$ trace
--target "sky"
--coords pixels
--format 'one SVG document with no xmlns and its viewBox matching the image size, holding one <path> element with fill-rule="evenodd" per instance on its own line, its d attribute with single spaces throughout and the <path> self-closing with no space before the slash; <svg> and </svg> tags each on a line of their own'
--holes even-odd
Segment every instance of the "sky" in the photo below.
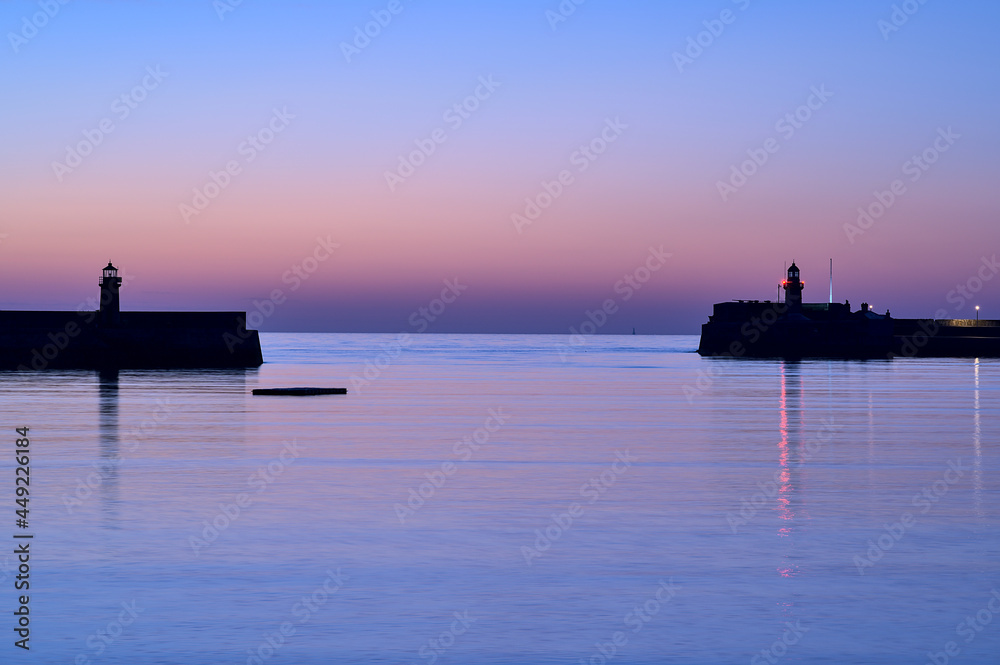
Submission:
<svg viewBox="0 0 1000 665">
<path fill-rule="evenodd" d="M 0 269 L 2 309 L 75 309 L 97 296 L 99 270 L 111 259 L 123 274 L 122 307 L 127 310 L 242 310 L 262 312 L 262 331 L 566 333 L 592 320 L 598 333 L 695 334 L 717 301 L 774 298 L 784 267 L 794 260 L 801 269 L 807 303 L 828 301 L 830 259 L 834 259 L 834 299 L 914 318 L 945 309 L 954 317 L 1000 318 L 998 211 L 1000 4 L 984 1 L 802 1 L 390 0 L 346 2 L 238 0 L 8 1 L 0 1 L 0 128 Z"/>
</svg>

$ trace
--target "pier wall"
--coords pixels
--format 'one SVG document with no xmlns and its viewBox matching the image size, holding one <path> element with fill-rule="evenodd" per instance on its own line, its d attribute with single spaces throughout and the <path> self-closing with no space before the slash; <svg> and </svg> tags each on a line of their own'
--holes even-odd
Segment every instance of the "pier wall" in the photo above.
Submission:
<svg viewBox="0 0 1000 665">
<path fill-rule="evenodd" d="M 122 312 L 120 326 L 102 327 L 97 324 L 97 313 L 92 311 L 0 311 L 0 369 L 13 370 L 132 368 L 220 368 L 257 367 L 263 363 L 258 332 L 245 330 L 245 312 Z M 227 343 L 234 335 L 243 341 L 238 344 Z"/>
</svg>

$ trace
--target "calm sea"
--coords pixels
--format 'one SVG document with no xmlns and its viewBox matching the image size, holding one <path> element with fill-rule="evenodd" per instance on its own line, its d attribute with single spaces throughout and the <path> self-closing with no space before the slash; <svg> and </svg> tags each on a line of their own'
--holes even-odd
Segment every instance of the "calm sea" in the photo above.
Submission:
<svg viewBox="0 0 1000 665">
<path fill-rule="evenodd" d="M 0 374 L 2 429 L 0 556 L 0 662 L 47 663 L 529 664 L 558 663 L 1000 663 L 1000 361 L 964 359 L 791 362 L 707 359 L 694 354 L 697 337 L 595 336 L 571 343 L 567 336 L 421 335 L 400 346 L 395 335 L 263 334 L 265 365 L 252 371 L 159 371 L 11 373 Z M 15 535 L 30 533 L 30 654 L 14 647 L 17 609 Z M 15 527 L 14 443 L 20 426 L 31 428 L 30 527 Z M 347 396 L 253 397 L 251 388 L 305 385 L 348 387 Z"/>
</svg>

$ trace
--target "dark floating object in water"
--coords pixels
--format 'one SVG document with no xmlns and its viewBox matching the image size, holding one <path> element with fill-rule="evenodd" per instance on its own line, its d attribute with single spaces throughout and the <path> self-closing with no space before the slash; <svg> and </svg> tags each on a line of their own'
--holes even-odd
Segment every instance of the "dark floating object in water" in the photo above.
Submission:
<svg viewBox="0 0 1000 665">
<path fill-rule="evenodd" d="M 335 394 L 340 395 L 347 394 L 347 388 L 330 388 L 308 387 L 294 387 L 290 388 L 275 388 L 253 389 L 251 394 L 258 395 L 302 396 L 323 395 L 328 395 Z"/>
</svg>

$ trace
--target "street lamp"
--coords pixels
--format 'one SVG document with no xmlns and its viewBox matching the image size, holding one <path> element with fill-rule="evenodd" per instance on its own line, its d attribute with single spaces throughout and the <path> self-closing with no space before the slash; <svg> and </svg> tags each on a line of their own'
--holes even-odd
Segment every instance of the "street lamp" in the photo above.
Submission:
<svg viewBox="0 0 1000 665">
<path fill-rule="evenodd" d="M 979 321 L 979 314 L 980 306 L 976 305 L 978 306 L 975 307 L 977 316 L 977 321 Z"/>
</svg>

